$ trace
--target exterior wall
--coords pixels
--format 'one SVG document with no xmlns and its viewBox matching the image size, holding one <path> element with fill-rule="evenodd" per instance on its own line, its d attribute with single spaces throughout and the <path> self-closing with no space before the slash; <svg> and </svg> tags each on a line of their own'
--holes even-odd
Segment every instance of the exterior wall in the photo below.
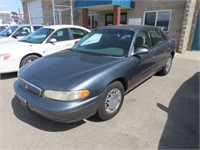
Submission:
<svg viewBox="0 0 200 150">
<path fill-rule="evenodd" d="M 134 9 L 129 11 L 128 14 L 128 18 L 142 18 L 142 24 L 144 21 L 144 13 L 145 11 L 164 10 L 171 10 L 171 19 L 169 25 L 169 33 L 168 31 L 169 36 L 170 36 L 176 39 L 177 43 L 177 45 L 179 45 L 181 33 L 181 29 L 183 20 L 184 13 L 186 1 L 185 0 L 163 1 L 157 1 L 153 0 L 149 1 L 145 1 L 135 0 L 135 7 Z"/>
<path fill-rule="evenodd" d="M 52 0 L 41 0 L 41 1 L 43 12 L 44 25 L 50 25 L 54 24 L 53 14 L 52 7 Z M 29 23 L 29 17 L 28 6 L 28 2 L 33 1 L 35 0 L 22 0 L 23 9 L 24 13 L 24 21 L 25 23 Z M 65 10 L 61 12 L 62 20 L 62 24 L 71 24 L 70 17 L 70 10 Z M 70 6 L 70 1 L 68 0 L 54 0 L 54 4 L 57 5 Z M 66 8 L 61 8 L 60 6 L 60 9 L 64 9 Z M 57 9 L 58 9 L 58 7 L 54 7 Z"/>
</svg>

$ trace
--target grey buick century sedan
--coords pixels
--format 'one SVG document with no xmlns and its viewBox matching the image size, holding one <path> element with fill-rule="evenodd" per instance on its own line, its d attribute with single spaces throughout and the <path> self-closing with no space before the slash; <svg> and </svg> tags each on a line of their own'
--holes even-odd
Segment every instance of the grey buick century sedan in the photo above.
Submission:
<svg viewBox="0 0 200 150">
<path fill-rule="evenodd" d="M 165 34 L 156 27 L 144 26 L 135 26 L 121 25 L 119 26 L 111 26 L 98 29 L 90 33 L 84 37 L 70 49 L 59 52 L 39 59 L 21 68 L 18 74 L 18 80 L 14 82 L 14 87 L 19 103 L 24 107 L 45 117 L 58 122 L 74 122 L 95 115 L 101 120 L 108 120 L 115 116 L 119 111 L 123 103 L 124 97 L 125 94 L 155 74 L 165 75 L 169 73 L 175 53 L 176 41 Z"/>
</svg>

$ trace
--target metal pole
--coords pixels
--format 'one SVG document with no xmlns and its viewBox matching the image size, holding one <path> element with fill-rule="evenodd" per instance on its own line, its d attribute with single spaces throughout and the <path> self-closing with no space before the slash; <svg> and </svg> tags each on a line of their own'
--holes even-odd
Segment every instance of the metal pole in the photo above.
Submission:
<svg viewBox="0 0 200 150">
<path fill-rule="evenodd" d="M 73 4 L 72 0 L 70 0 L 70 9 L 71 21 L 71 25 L 73 25 L 74 24 L 73 19 Z"/>
<path fill-rule="evenodd" d="M 52 6 L 53 16 L 54 26 L 56 22 L 55 15 L 55 7 L 54 0 L 52 0 Z"/>
</svg>

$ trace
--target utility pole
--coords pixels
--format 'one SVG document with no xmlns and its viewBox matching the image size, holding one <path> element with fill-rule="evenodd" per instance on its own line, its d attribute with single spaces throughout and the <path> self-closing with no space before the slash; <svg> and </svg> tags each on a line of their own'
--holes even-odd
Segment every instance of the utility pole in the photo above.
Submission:
<svg viewBox="0 0 200 150">
<path fill-rule="evenodd" d="M 73 19 L 73 2 L 74 1 L 70 0 L 70 9 L 71 21 L 71 25 L 73 25 L 74 24 Z"/>
<path fill-rule="evenodd" d="M 53 18 L 54 26 L 56 24 L 55 13 L 55 5 L 54 0 L 52 0 L 52 8 L 53 14 Z"/>
<path fill-rule="evenodd" d="M 21 8 L 18 8 L 18 12 L 20 20 L 19 24 L 22 24 L 23 20 L 22 19 L 22 15 L 20 9 Z"/>
</svg>

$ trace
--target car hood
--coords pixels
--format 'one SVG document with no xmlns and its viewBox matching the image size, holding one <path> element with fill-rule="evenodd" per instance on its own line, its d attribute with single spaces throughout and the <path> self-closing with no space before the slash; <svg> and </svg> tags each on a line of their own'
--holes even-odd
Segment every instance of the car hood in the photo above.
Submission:
<svg viewBox="0 0 200 150">
<path fill-rule="evenodd" d="M 79 83 L 84 80 L 86 76 L 92 77 L 92 76 L 96 75 L 100 72 L 113 65 L 123 60 L 122 58 L 105 57 L 101 56 L 85 54 L 77 52 L 73 52 L 68 50 L 66 50 L 39 59 L 29 65 L 22 68 L 19 73 L 19 76 L 25 80 L 41 88 L 46 89 L 66 90 L 68 89 L 74 85 Z"/>
<path fill-rule="evenodd" d="M 0 52 L 1 54 L 6 53 L 11 53 L 11 54 L 19 51 L 16 50 L 27 50 L 32 48 L 33 50 L 35 44 L 28 43 L 24 42 L 22 42 L 15 40 L 13 40 L 9 42 L 2 42 L 2 44 L 0 40 L 1 49 Z"/>
</svg>

